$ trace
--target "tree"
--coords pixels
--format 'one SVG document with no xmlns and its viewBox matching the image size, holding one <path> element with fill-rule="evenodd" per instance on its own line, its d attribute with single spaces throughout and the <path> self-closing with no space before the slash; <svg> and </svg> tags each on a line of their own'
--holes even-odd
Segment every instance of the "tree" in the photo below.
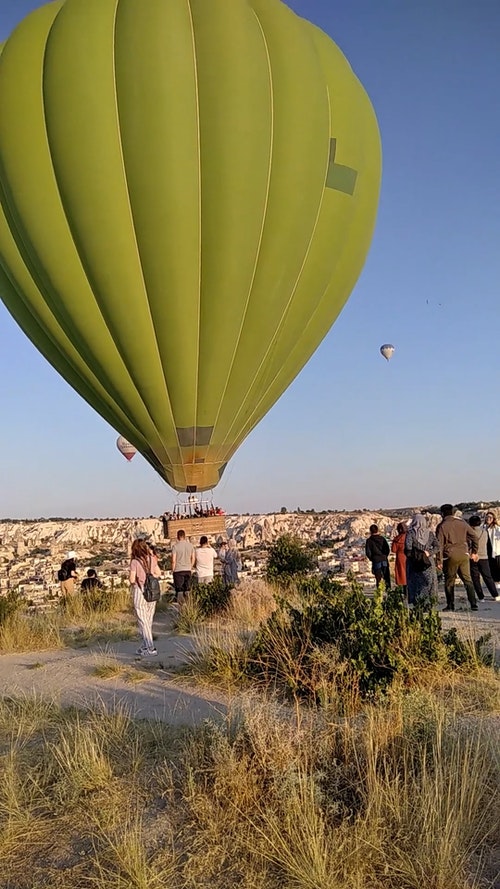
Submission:
<svg viewBox="0 0 500 889">
<path fill-rule="evenodd" d="M 304 575 L 316 568 L 316 559 L 311 549 L 298 538 L 289 534 L 283 534 L 271 546 L 269 550 L 266 573 L 267 579 L 272 582 L 277 582 L 286 584 L 295 577 Z"/>
</svg>

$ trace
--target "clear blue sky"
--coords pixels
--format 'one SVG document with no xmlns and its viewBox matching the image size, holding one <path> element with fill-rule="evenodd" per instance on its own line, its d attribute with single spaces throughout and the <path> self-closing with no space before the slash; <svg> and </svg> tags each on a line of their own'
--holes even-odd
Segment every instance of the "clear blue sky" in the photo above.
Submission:
<svg viewBox="0 0 500 889">
<path fill-rule="evenodd" d="M 372 98 L 381 128 L 384 157 L 384 176 L 377 228 L 365 270 L 341 317 L 307 367 L 235 455 L 214 498 L 229 511 L 263 512 L 289 508 L 346 508 L 386 506 L 499 497 L 500 379 L 498 372 L 500 325 L 499 285 L 500 279 L 500 3 L 496 0 L 289 0 L 289 6 L 327 31 L 339 45 Z M 0 305 L 0 408 L 2 419 L 0 516 L 92 516 L 156 514 L 171 506 L 176 497 L 139 456 L 128 466 L 115 449 L 115 434 L 41 358 Z M 0 0 L 0 40 L 30 10 L 42 4 L 35 0 Z M 390 365 L 379 356 L 379 345 L 392 341 L 398 349 Z"/>
</svg>

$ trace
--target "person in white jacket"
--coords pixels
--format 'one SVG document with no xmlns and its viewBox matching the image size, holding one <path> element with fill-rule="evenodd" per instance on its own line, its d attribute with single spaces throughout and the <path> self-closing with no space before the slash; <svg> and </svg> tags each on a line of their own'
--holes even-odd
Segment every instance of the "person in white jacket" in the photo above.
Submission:
<svg viewBox="0 0 500 889">
<path fill-rule="evenodd" d="M 485 517 L 485 527 L 488 533 L 487 550 L 491 573 L 494 580 L 497 584 L 500 580 L 500 529 L 494 512 L 488 511 Z"/>
</svg>

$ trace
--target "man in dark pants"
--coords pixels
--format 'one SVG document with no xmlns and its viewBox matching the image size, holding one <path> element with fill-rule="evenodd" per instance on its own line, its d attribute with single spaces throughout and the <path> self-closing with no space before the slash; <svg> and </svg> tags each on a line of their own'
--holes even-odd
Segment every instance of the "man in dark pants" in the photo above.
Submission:
<svg viewBox="0 0 500 889">
<path fill-rule="evenodd" d="M 177 532 L 177 542 L 172 545 L 172 570 L 177 604 L 182 604 L 185 600 L 190 589 L 192 572 L 195 559 L 195 548 L 186 538 L 184 529 Z"/>
<path fill-rule="evenodd" d="M 464 584 L 472 611 L 478 610 L 474 588 L 471 577 L 469 553 L 474 556 L 478 550 L 478 539 L 474 530 L 464 521 L 455 517 L 453 506 L 445 503 L 441 508 L 443 519 L 436 529 L 436 534 L 440 547 L 440 557 L 443 568 L 447 605 L 445 611 L 455 611 L 454 591 L 457 573 Z"/>
<path fill-rule="evenodd" d="M 388 560 L 390 549 L 387 541 L 379 532 L 378 526 L 374 524 L 370 526 L 370 536 L 367 540 L 365 546 L 365 551 L 367 558 L 372 562 L 372 571 L 375 577 L 377 590 L 383 580 L 387 591 L 391 589 L 391 580 Z"/>
<path fill-rule="evenodd" d="M 474 514 L 469 520 L 469 524 L 474 530 L 478 538 L 478 551 L 476 555 L 471 554 L 470 569 L 471 577 L 478 600 L 484 600 L 484 593 L 482 588 L 481 579 L 482 578 L 493 600 L 495 601 L 499 600 L 496 586 L 492 576 L 488 556 L 487 546 L 488 540 L 488 532 L 485 526 L 482 524 L 480 516 Z"/>
</svg>

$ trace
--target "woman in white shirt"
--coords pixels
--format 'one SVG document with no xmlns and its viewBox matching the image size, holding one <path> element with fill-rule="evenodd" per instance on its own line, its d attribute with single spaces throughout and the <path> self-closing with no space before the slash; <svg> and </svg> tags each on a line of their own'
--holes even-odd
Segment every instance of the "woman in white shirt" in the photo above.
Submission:
<svg viewBox="0 0 500 889">
<path fill-rule="evenodd" d="M 216 551 L 209 545 L 207 536 L 200 537 L 200 544 L 195 551 L 195 563 L 194 567 L 197 575 L 198 583 L 204 584 L 210 583 L 214 577 L 214 561 L 217 556 Z"/>
</svg>

